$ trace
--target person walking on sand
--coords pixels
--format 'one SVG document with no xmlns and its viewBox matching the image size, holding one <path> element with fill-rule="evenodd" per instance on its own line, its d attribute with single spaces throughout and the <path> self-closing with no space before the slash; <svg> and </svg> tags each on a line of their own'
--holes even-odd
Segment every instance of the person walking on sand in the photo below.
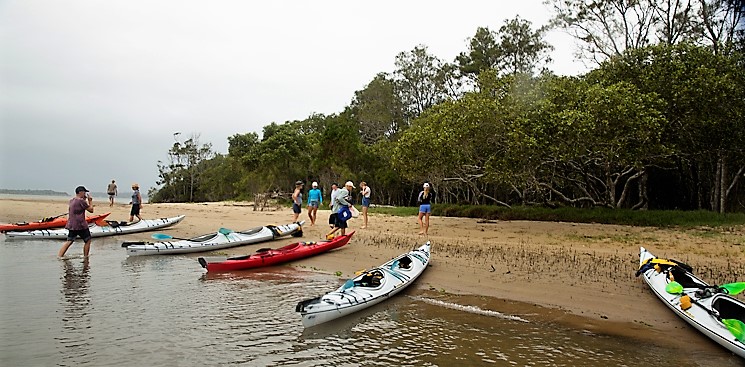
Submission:
<svg viewBox="0 0 745 367">
<path fill-rule="evenodd" d="M 308 194 L 308 215 L 311 222 L 311 226 L 314 226 L 317 218 L 317 213 L 318 209 L 322 203 L 322 194 L 320 189 L 318 189 L 318 183 L 314 181 L 312 184 L 312 188 Z"/>
<path fill-rule="evenodd" d="M 347 181 L 344 188 L 340 189 L 333 197 L 332 215 L 335 215 L 335 220 L 334 227 L 326 236 L 327 239 L 332 239 L 336 231 L 341 229 L 341 235 L 346 235 L 346 228 L 348 228 L 347 219 L 343 218 L 339 213 L 342 208 L 352 208 L 351 199 L 351 192 L 354 188 L 352 181 Z"/>
<path fill-rule="evenodd" d="M 362 198 L 362 209 L 363 225 L 360 227 L 363 229 L 367 228 L 368 220 L 368 209 L 370 205 L 371 190 L 369 186 L 368 186 L 364 180 L 360 184 L 360 191 Z"/>
<path fill-rule="evenodd" d="M 58 258 L 63 258 L 66 252 L 78 236 L 85 242 L 83 250 L 84 257 L 88 258 L 92 237 L 84 215 L 86 211 L 91 213 L 95 212 L 92 203 L 93 198 L 88 193 L 89 191 L 83 186 L 78 186 L 75 190 L 76 196 L 69 201 L 68 216 L 68 220 L 65 227 L 68 231 L 67 239 L 63 244 L 58 253 Z"/>
<path fill-rule="evenodd" d="M 132 205 L 130 213 L 129 222 L 133 222 L 135 215 L 138 219 L 138 221 L 142 220 L 140 213 L 141 207 L 143 203 L 141 195 L 139 191 L 139 185 L 136 183 L 132 183 L 132 190 L 133 190 L 131 203 Z"/>
<path fill-rule="evenodd" d="M 331 209 L 334 202 L 334 199 L 339 190 L 337 183 L 336 184 L 335 182 L 331 184 L 331 188 L 329 207 Z M 332 230 L 334 228 L 336 217 L 336 215 L 333 210 L 332 211 L 329 217 L 329 226 Z"/>
<path fill-rule="evenodd" d="M 418 221 L 420 228 L 419 235 L 427 235 L 430 223 L 431 203 L 434 197 L 434 193 L 430 189 L 429 183 L 423 183 L 423 190 L 419 193 L 417 201 L 419 204 L 419 208 Z"/>
<path fill-rule="evenodd" d="M 117 190 L 117 186 L 114 179 L 113 179 L 109 185 L 108 183 L 107 192 L 109 199 L 110 206 L 111 208 L 114 204 L 114 199 L 117 194 L 118 194 Z"/>
<path fill-rule="evenodd" d="M 301 214 L 302 195 L 303 181 L 296 181 L 295 185 L 295 189 L 292 195 L 293 203 L 292 207 L 293 211 L 293 222 L 297 222 L 300 212 Z"/>
</svg>

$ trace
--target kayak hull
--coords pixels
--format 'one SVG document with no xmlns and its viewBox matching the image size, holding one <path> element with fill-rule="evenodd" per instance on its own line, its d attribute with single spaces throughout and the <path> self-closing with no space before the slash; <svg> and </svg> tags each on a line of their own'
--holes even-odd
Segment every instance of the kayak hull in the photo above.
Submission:
<svg viewBox="0 0 745 367">
<path fill-rule="evenodd" d="M 199 263 L 209 272 L 225 272 L 243 270 L 280 264 L 309 257 L 341 247 L 347 244 L 355 232 L 350 233 L 342 236 L 337 236 L 333 240 L 316 242 L 298 242 L 276 249 L 261 249 L 255 254 L 215 261 L 205 258 L 199 258 Z"/>
<path fill-rule="evenodd" d="M 278 226 L 263 226 L 237 232 L 224 233 L 216 232 L 199 236 L 185 240 L 180 240 L 156 242 L 127 242 L 123 243 L 129 256 L 137 256 L 160 255 L 193 253 L 217 250 L 258 243 L 272 240 L 291 235 L 295 236 L 302 235 L 302 227 L 304 221 Z"/>
<path fill-rule="evenodd" d="M 687 310 L 681 308 L 680 294 L 668 294 L 665 289 L 671 281 L 667 271 L 659 271 L 651 268 L 643 271 L 642 277 L 656 296 L 673 312 L 702 333 L 717 343 L 745 359 L 745 345 L 736 339 L 723 323 L 711 313 L 719 314 L 721 318 L 745 318 L 745 303 L 724 293 L 706 294 L 699 291 L 711 286 L 688 271 L 683 270 L 684 274 L 679 273 L 673 278 L 683 285 L 683 294 L 688 295 L 694 302 Z M 642 246 L 640 252 L 640 269 L 646 262 L 657 258 Z"/>
<path fill-rule="evenodd" d="M 21 231 L 25 231 L 45 229 L 60 228 L 64 227 L 67 223 L 67 218 L 63 217 L 59 217 L 48 221 L 43 221 L 26 223 L 4 224 L 0 225 L 0 232 Z M 86 216 L 86 222 L 90 224 L 104 219 L 111 213 L 105 213 L 100 215 Z"/>
<path fill-rule="evenodd" d="M 299 302 L 296 307 L 296 312 L 300 312 L 304 327 L 310 327 L 351 314 L 379 303 L 397 294 L 415 281 L 423 272 L 429 264 L 431 244 L 429 242 L 414 250 L 399 256 L 383 264 L 379 267 L 367 271 L 348 281 L 336 290 L 319 297 Z"/>
<path fill-rule="evenodd" d="M 136 222 L 123 224 L 115 221 L 105 221 L 110 225 L 104 226 L 99 226 L 95 223 L 88 226 L 92 237 L 100 237 L 118 235 L 150 231 L 175 225 L 181 222 L 186 217 L 183 215 L 175 217 L 154 219 L 144 219 Z M 18 232 L 7 232 L 5 237 L 13 239 L 67 239 L 68 229 L 53 229 Z"/>
</svg>

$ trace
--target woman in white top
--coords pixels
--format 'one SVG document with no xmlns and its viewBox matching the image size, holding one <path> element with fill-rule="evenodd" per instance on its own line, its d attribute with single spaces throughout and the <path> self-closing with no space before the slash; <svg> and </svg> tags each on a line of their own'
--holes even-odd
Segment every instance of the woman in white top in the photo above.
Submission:
<svg viewBox="0 0 745 367">
<path fill-rule="evenodd" d="M 368 209 L 370 205 L 370 201 L 371 191 L 370 187 L 363 180 L 360 184 L 360 189 L 362 197 L 362 209 L 363 225 L 360 227 L 363 229 L 367 227 L 368 221 Z"/>
</svg>

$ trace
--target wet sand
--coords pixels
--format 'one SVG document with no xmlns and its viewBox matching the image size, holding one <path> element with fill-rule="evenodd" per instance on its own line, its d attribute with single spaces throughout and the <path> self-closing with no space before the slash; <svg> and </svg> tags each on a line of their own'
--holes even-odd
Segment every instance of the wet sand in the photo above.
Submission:
<svg viewBox="0 0 745 367">
<path fill-rule="evenodd" d="M 475 219 L 432 217 L 429 237 L 419 236 L 416 217 L 399 217 L 372 214 L 367 229 L 360 229 L 361 219 L 350 220 L 350 229 L 357 233 L 346 248 L 290 264 L 295 267 L 332 274 L 341 272 L 341 279 L 350 278 L 356 271 L 375 266 L 430 239 L 433 245 L 432 265 L 415 284 L 419 290 L 434 296 L 453 298 L 481 307 L 516 314 L 530 314 L 543 321 L 560 323 L 592 333 L 616 335 L 665 343 L 696 345 L 694 349 L 709 350 L 719 348 L 675 316 L 649 290 L 642 280 L 634 276 L 638 263 L 639 246 L 644 246 L 657 256 L 677 259 L 692 265 L 696 274 L 710 283 L 723 283 L 745 280 L 745 226 L 728 228 L 664 229 L 610 225 L 519 221 L 484 221 Z M 293 220 L 290 208 L 257 211 L 247 202 L 222 202 L 195 204 L 144 204 L 142 211 L 143 218 L 164 217 L 185 214 L 186 218 L 180 225 L 160 231 L 178 237 L 189 237 L 215 231 L 221 227 L 239 230 L 269 224 L 285 224 Z M 32 220 L 65 212 L 67 205 L 65 201 L 0 199 L 0 217 L 12 222 Z M 310 227 L 306 210 L 300 216 L 305 221 L 303 241 L 320 240 L 327 231 L 328 210 L 319 210 L 319 223 Z M 119 203 L 112 208 L 96 199 L 96 213 L 111 212 L 110 220 L 128 220 L 130 206 Z M 251 246 L 221 251 L 229 255 L 245 254 L 254 251 Z M 127 235 L 127 240 L 149 240 L 152 233 Z M 279 247 L 294 240 L 285 239 L 261 247 Z M 68 252 L 83 251 L 76 243 Z M 95 262 L 95 250 L 91 254 Z"/>
</svg>

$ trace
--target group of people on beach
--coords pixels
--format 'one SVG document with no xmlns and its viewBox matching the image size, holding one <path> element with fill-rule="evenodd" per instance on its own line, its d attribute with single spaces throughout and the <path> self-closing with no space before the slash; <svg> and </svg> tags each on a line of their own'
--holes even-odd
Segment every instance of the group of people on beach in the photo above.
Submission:
<svg viewBox="0 0 745 367">
<path fill-rule="evenodd" d="M 75 196 L 69 201 L 68 212 L 68 219 L 65 228 L 69 231 L 66 240 L 63 244 L 58 253 L 58 257 L 62 258 L 72 244 L 77 238 L 81 238 L 84 242 L 83 254 L 86 259 L 89 255 L 92 237 L 85 217 L 87 212 L 94 213 L 93 197 L 89 194 L 89 190 L 82 186 L 78 186 L 75 190 Z M 135 217 L 140 221 L 141 220 L 140 211 L 143 202 L 138 183 L 133 183 L 132 188 L 133 192 L 132 196 L 129 222 L 133 221 Z M 115 180 L 113 180 L 107 187 L 107 193 L 109 197 L 109 206 L 114 206 L 114 199 L 118 192 Z"/>
<path fill-rule="evenodd" d="M 333 238 L 337 230 L 344 236 L 348 227 L 347 220 L 353 216 L 355 210 L 352 192 L 355 188 L 353 181 L 347 181 L 341 189 L 335 182 L 331 184 L 330 201 L 328 205 L 331 209 L 329 220 L 330 231 L 326 236 L 327 240 Z M 417 200 L 419 206 L 418 223 L 420 228 L 419 235 L 427 235 L 430 223 L 431 207 L 434 195 L 429 183 L 424 183 L 422 190 L 419 194 Z M 318 208 L 323 204 L 323 194 L 319 188 L 318 182 L 314 181 L 311 185 L 311 190 L 308 191 L 307 205 L 308 215 L 312 226 L 316 224 Z M 372 191 L 365 181 L 359 183 L 362 209 L 360 213 L 363 221 L 361 229 L 368 228 L 368 211 L 371 204 L 371 197 Z M 292 196 L 293 222 L 297 222 L 302 210 L 304 182 L 298 180 L 295 184 L 295 188 Z"/>
</svg>

